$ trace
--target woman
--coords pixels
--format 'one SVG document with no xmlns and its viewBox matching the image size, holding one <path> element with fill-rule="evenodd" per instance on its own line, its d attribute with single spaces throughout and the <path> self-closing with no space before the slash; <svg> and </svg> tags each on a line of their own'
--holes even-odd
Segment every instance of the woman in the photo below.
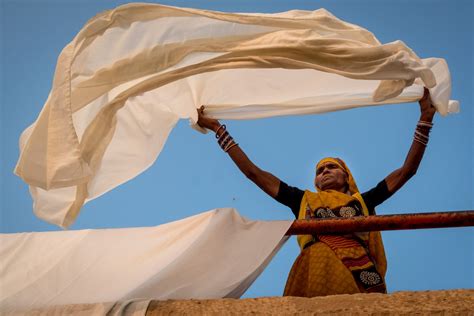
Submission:
<svg viewBox="0 0 474 316">
<path fill-rule="evenodd" d="M 220 124 L 217 120 L 208 118 L 204 114 L 204 106 L 199 111 L 199 126 L 215 131 L 218 143 L 230 156 L 240 170 L 252 181 L 273 198 L 289 207 L 298 219 L 337 217 L 366 216 L 375 214 L 375 208 L 403 186 L 416 172 L 423 156 L 428 140 L 433 118 L 436 111 L 432 105 L 428 89 L 425 88 L 423 98 L 419 101 L 421 113 L 416 129 L 413 142 L 402 167 L 394 171 L 372 189 L 364 193 L 360 194 L 350 171 L 340 158 L 324 158 L 316 166 L 315 186 L 318 192 L 303 191 L 295 187 L 289 186 L 272 174 L 257 167 L 247 156 L 229 134 L 225 126 Z M 346 234 L 342 235 L 299 235 L 298 240 L 301 251 L 290 272 L 284 292 L 284 296 L 300 296 L 309 297 L 326 295 L 377 292 L 386 293 L 384 279 L 386 263 L 382 241 L 379 232 Z"/>
</svg>

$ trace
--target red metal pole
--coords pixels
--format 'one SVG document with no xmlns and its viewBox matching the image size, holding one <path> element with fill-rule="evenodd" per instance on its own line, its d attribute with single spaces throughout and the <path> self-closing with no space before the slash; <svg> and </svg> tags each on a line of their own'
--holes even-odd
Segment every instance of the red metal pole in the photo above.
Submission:
<svg viewBox="0 0 474 316">
<path fill-rule="evenodd" d="M 474 226 L 474 210 L 468 210 L 466 211 L 458 211 L 430 213 L 401 214 L 374 216 L 360 216 L 349 218 L 332 218 L 305 220 L 295 220 L 285 235 L 316 234 L 337 234 L 357 232 L 395 230 L 435 228 L 452 227 L 461 227 Z"/>
</svg>

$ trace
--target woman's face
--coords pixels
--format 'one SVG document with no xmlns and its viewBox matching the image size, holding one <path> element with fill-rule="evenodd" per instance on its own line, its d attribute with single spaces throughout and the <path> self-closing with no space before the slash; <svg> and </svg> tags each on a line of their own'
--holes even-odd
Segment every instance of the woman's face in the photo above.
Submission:
<svg viewBox="0 0 474 316">
<path fill-rule="evenodd" d="M 339 167 L 336 163 L 331 162 L 326 162 L 318 167 L 316 171 L 315 184 L 320 190 L 328 190 L 330 189 L 346 193 L 347 187 L 348 177 L 345 171 Z"/>
</svg>

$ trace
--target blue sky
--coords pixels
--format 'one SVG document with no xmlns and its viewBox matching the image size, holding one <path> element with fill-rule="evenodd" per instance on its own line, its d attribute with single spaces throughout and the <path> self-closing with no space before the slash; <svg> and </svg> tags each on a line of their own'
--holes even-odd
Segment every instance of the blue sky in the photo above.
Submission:
<svg viewBox="0 0 474 316">
<path fill-rule="evenodd" d="M 453 85 L 453 98 L 461 102 L 461 113 L 445 117 L 437 116 L 425 157 L 416 176 L 388 201 L 377 208 L 378 214 L 386 214 L 474 209 L 473 162 L 473 22 L 474 10 L 472 1 L 162 1 L 163 4 L 235 12 L 275 12 L 297 9 L 313 10 L 324 7 L 341 19 L 368 28 L 384 43 L 401 39 L 421 57 L 441 57 L 446 59 L 450 67 Z M 218 207 L 235 207 L 244 216 L 258 220 L 292 219 L 291 210 L 273 200 L 245 178 L 220 149 L 211 135 L 202 135 L 189 128 L 188 122 L 182 120 L 173 130 L 163 151 L 154 165 L 138 177 L 86 205 L 72 229 L 151 226 L 179 219 Z M 1 171 L 1 233 L 58 230 L 34 216 L 27 185 L 11 173 L 18 157 L 18 139 L 21 132 L 36 119 L 50 90 L 57 56 L 91 16 L 126 2 L 122 1 L 6 1 L 1 2 Z M 401 166 L 411 143 L 419 112 L 417 103 L 357 109 L 320 115 L 275 118 L 247 121 L 226 121 L 228 129 L 255 163 L 293 186 L 312 189 L 314 164 L 323 156 L 338 156 L 345 159 L 362 191 L 370 189 L 392 171 Z M 388 261 L 387 285 L 390 292 L 402 290 L 430 290 L 474 287 L 473 265 L 474 237 L 473 228 L 383 232 Z M 295 239 L 290 239 L 244 297 L 277 296 L 282 294 L 287 275 L 298 252 Z"/>
</svg>

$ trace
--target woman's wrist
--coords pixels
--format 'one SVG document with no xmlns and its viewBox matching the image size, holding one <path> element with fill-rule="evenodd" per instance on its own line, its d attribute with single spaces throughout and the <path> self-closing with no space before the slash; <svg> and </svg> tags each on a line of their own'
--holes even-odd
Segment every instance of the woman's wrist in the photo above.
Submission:
<svg viewBox="0 0 474 316">
<path fill-rule="evenodd" d="M 420 119 L 418 120 L 428 122 L 432 122 L 432 121 L 434 117 L 434 112 L 433 114 L 429 113 L 424 113 L 422 112 L 420 116 Z"/>
<path fill-rule="evenodd" d="M 215 122 L 213 123 L 211 128 L 214 132 L 215 133 L 218 131 L 221 126 L 222 125 L 218 122 Z"/>
<path fill-rule="evenodd" d="M 432 127 L 433 127 L 432 119 L 432 115 L 422 115 L 427 113 L 424 113 L 423 112 L 418 123 L 415 132 L 414 137 L 414 141 L 426 147 L 428 143 L 429 139 L 429 135 Z"/>
</svg>

